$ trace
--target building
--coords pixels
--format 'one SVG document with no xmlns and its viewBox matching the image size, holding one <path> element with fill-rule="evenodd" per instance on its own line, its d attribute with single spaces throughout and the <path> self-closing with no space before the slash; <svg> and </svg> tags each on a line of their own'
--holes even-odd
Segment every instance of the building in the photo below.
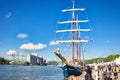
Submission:
<svg viewBox="0 0 120 80">
<path fill-rule="evenodd" d="M 46 60 L 42 58 L 44 57 L 40 57 L 36 54 L 28 54 L 27 57 L 27 62 L 28 62 L 32 65 L 41 65 L 42 66 L 46 65 Z"/>
</svg>

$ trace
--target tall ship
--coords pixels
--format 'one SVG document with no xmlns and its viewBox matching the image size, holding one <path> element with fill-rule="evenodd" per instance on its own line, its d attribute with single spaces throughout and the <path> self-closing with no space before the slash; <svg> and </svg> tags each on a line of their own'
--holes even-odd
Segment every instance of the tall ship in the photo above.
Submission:
<svg viewBox="0 0 120 80">
<path fill-rule="evenodd" d="M 58 44 L 62 44 L 60 45 L 65 44 L 63 45 L 68 44 L 72 47 L 70 48 L 69 49 L 72 52 L 66 53 L 66 54 L 70 55 L 70 58 L 62 56 L 65 55 L 60 53 L 60 51 L 63 49 L 58 48 L 55 50 L 55 54 L 67 65 L 69 65 L 66 67 L 73 67 L 67 71 L 69 72 L 67 73 L 71 73 L 69 74 L 74 75 L 75 72 L 73 71 L 74 72 L 70 71 L 72 72 L 68 71 L 74 69 L 74 66 L 78 65 L 83 66 L 84 64 L 84 62 L 82 58 L 81 60 L 82 50 L 82 43 L 86 43 L 92 41 L 90 40 L 84 39 L 83 40 L 81 36 L 82 32 L 88 32 L 92 30 L 90 29 L 85 27 L 85 28 L 80 26 L 80 24 L 87 23 L 89 22 L 89 20 L 78 16 L 80 15 L 76 13 L 81 13 L 85 11 L 87 9 L 85 8 L 76 8 L 75 6 L 75 2 L 76 1 L 72 0 L 72 5 L 71 7 L 73 8 L 69 9 L 66 9 L 62 10 L 62 12 L 68 14 L 66 13 L 70 13 L 71 17 L 70 18 L 72 19 L 58 22 L 59 25 L 66 25 L 69 27 L 65 28 L 67 26 L 63 26 L 63 28 L 61 29 L 56 30 L 56 32 L 57 34 L 62 33 L 60 34 L 65 34 L 69 33 L 69 35 L 67 35 L 63 38 L 65 39 L 57 40 L 53 41 Z M 66 49 L 68 49 L 68 48 L 66 46 Z"/>
</svg>

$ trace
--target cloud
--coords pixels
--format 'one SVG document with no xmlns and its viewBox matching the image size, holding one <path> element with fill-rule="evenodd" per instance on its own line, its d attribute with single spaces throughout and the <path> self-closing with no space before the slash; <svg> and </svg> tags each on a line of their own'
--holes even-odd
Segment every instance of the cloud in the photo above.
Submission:
<svg viewBox="0 0 120 80">
<path fill-rule="evenodd" d="M 12 15 L 11 11 L 10 13 L 9 11 L 6 15 L 5 13 L 5 18 L 10 18 Z"/>
<path fill-rule="evenodd" d="M 46 48 L 47 45 L 45 45 L 41 43 L 36 44 L 30 43 L 26 43 L 28 44 L 22 44 L 20 47 L 20 49 L 27 50 L 40 50 Z"/>
<path fill-rule="evenodd" d="M 48 44 L 51 45 L 55 45 L 59 44 L 59 43 L 55 41 L 52 41 Z"/>
<path fill-rule="evenodd" d="M 18 34 L 17 37 L 20 38 L 28 38 L 28 34 L 26 34 L 20 33 L 22 34 Z"/>
<path fill-rule="evenodd" d="M 7 55 L 11 55 L 16 54 L 16 51 L 15 50 L 11 50 L 11 49 L 7 52 L 6 53 Z"/>
</svg>

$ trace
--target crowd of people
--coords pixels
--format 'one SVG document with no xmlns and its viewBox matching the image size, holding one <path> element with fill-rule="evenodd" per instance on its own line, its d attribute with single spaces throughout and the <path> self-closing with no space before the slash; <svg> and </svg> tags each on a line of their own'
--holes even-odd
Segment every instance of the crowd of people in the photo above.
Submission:
<svg viewBox="0 0 120 80">
<path fill-rule="evenodd" d="M 95 65 L 90 65 L 92 66 L 88 65 L 86 66 L 85 69 L 86 74 L 85 75 L 85 80 L 120 80 L 119 76 L 118 75 L 119 71 L 120 73 L 120 65 L 114 64 L 93 64 Z"/>
</svg>

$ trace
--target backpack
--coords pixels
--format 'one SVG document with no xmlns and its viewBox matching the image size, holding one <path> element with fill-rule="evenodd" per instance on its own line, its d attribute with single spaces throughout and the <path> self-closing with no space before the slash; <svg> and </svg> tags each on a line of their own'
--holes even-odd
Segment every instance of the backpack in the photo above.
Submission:
<svg viewBox="0 0 120 80">
<path fill-rule="evenodd" d="M 119 69 L 116 65 L 113 69 L 113 72 L 118 73 L 119 71 Z"/>
</svg>

